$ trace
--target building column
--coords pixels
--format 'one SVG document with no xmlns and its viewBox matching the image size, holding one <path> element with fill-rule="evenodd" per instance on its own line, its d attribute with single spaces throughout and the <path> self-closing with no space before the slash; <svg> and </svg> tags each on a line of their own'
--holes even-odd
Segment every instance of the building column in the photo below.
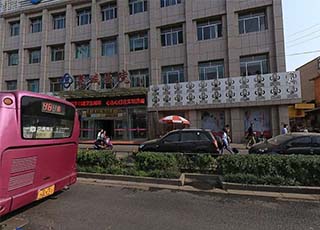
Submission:
<svg viewBox="0 0 320 230">
<path fill-rule="evenodd" d="M 19 66 L 17 84 L 17 89 L 22 90 L 27 90 L 25 89 L 24 88 L 24 77 L 25 65 L 27 65 L 26 61 L 28 54 L 27 56 L 27 51 L 25 50 L 25 46 L 26 36 L 29 31 L 29 22 L 27 17 L 23 12 L 20 16 L 20 35 L 19 48 L 20 46 L 19 55 Z"/>
<path fill-rule="evenodd" d="M 271 119 L 272 136 L 275 136 L 279 134 L 280 127 L 279 126 L 279 114 L 278 107 L 276 106 L 275 106 L 271 107 L 271 109 L 270 119 Z"/>
<path fill-rule="evenodd" d="M 282 105 L 278 106 L 278 115 L 279 113 L 278 126 L 279 126 L 278 131 L 276 134 L 280 134 L 280 130 L 284 123 L 285 124 L 289 124 L 289 118 L 288 109 L 288 105 Z"/>
<path fill-rule="evenodd" d="M 6 90 L 3 77 L 3 67 L 5 63 L 4 64 L 5 60 L 4 55 L 3 49 L 4 51 L 5 34 L 5 20 L 4 18 L 0 18 L 0 35 L 1 33 L 0 40 L 0 90 Z"/>
<path fill-rule="evenodd" d="M 97 18 L 99 14 L 97 9 L 98 5 L 97 6 L 96 0 L 92 0 L 91 15 L 92 15 L 91 26 L 91 40 L 90 44 L 91 48 L 90 52 L 91 54 L 91 74 L 93 74 L 97 73 L 98 67 L 97 68 L 98 60 L 98 54 L 97 50 L 98 46 L 98 41 L 97 37 L 98 29 L 98 20 Z"/>
<path fill-rule="evenodd" d="M 122 69 L 126 70 L 127 68 L 127 64 L 126 55 L 128 44 L 126 37 L 127 35 L 125 34 L 127 21 L 128 15 L 127 17 L 128 9 L 128 1 L 117 1 L 118 17 L 118 50 L 119 66 L 118 68 L 119 72 L 123 70 Z"/>
<path fill-rule="evenodd" d="M 198 123 L 197 114 L 197 110 L 189 110 L 188 113 L 189 116 L 188 119 L 190 122 L 190 128 L 199 128 Z"/>
<path fill-rule="evenodd" d="M 238 108 L 232 108 L 230 111 L 231 124 L 232 142 L 236 143 L 240 143 L 243 141 L 244 137 L 244 132 L 245 134 L 244 127 L 244 123 L 243 118 L 242 109 Z"/>
<path fill-rule="evenodd" d="M 49 90 L 46 86 L 46 81 L 50 81 L 47 77 L 47 67 L 49 63 L 48 63 L 50 58 L 49 54 L 50 50 L 47 46 L 47 41 L 49 29 L 49 23 L 50 23 L 48 10 L 46 9 L 44 9 L 42 13 L 42 29 L 43 29 L 41 49 L 41 57 L 40 72 L 39 87 L 39 91 L 44 93 L 49 92 Z"/>
<path fill-rule="evenodd" d="M 193 5 L 193 1 L 189 0 L 185 1 L 185 15 L 186 21 L 184 25 L 185 35 L 184 40 L 186 57 L 185 55 L 185 63 L 184 67 L 186 76 L 185 79 L 189 81 L 194 81 L 199 80 L 198 76 L 197 65 L 198 67 L 197 58 L 195 58 L 194 43 L 196 38 L 195 37 L 197 34 L 197 29 L 194 21 L 193 20 L 193 11 L 192 9 Z"/>
<path fill-rule="evenodd" d="M 150 27 L 149 34 L 149 42 L 150 46 L 149 51 L 150 58 L 149 65 L 149 79 L 150 85 L 156 85 L 161 84 L 161 73 L 159 63 L 158 61 L 159 59 L 160 48 L 158 40 L 159 33 L 157 28 L 156 23 L 158 19 L 159 18 L 155 19 L 155 16 L 159 16 L 159 10 L 160 4 L 156 1 L 150 1 L 149 8 L 150 11 L 149 16 Z"/>
<path fill-rule="evenodd" d="M 66 8 L 66 23 L 67 21 L 65 31 L 66 31 L 65 42 L 64 50 L 65 54 L 64 67 L 64 73 L 70 73 L 68 74 L 72 75 L 72 69 L 71 71 L 73 57 L 72 56 L 73 53 L 72 50 L 73 47 L 71 42 L 73 26 L 73 19 L 72 15 L 73 15 L 72 9 L 72 5 L 70 4 L 68 4 Z M 75 83 L 73 83 L 71 87 L 67 90 L 71 90 L 75 88 L 74 87 Z"/>
<path fill-rule="evenodd" d="M 274 42 L 275 46 L 276 64 L 276 71 L 279 72 L 285 72 L 286 70 L 285 56 L 284 43 L 284 28 L 282 10 L 282 1 L 277 0 L 273 0 L 272 8 L 273 8 L 274 28 Z"/>
</svg>

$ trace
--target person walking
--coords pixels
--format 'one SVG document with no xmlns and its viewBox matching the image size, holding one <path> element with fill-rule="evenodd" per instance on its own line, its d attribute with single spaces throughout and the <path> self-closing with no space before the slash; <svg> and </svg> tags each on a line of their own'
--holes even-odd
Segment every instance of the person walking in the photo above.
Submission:
<svg viewBox="0 0 320 230">
<path fill-rule="evenodd" d="M 281 130 L 281 134 L 283 134 L 283 135 L 288 133 L 288 128 L 287 130 L 288 125 L 286 124 L 284 124 L 282 129 Z"/>
<path fill-rule="evenodd" d="M 227 132 L 228 133 L 227 129 L 225 127 L 223 130 L 222 140 L 223 144 L 222 153 L 222 155 L 225 148 L 230 154 L 234 154 L 234 153 L 230 145 L 229 141 L 230 137 L 229 139 Z"/>
<path fill-rule="evenodd" d="M 250 126 L 247 131 L 247 140 L 246 149 L 247 149 L 256 143 L 254 131 L 253 133 L 253 123 L 251 123 Z"/>
</svg>

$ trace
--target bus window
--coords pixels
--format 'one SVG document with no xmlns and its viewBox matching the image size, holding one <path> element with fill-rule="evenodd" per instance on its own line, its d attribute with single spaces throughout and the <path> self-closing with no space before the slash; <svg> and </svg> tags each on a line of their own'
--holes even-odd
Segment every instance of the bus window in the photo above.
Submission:
<svg viewBox="0 0 320 230">
<path fill-rule="evenodd" d="M 22 128 L 22 137 L 25 139 L 56 139 L 67 138 L 71 137 L 74 123 L 75 110 L 73 107 L 53 101 L 44 99 L 25 96 L 22 97 L 21 106 Z"/>
</svg>

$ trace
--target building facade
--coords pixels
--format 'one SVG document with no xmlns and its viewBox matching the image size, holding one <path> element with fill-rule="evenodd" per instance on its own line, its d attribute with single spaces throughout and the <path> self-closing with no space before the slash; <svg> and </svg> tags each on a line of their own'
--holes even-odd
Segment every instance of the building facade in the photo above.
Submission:
<svg viewBox="0 0 320 230">
<path fill-rule="evenodd" d="M 298 68 L 296 70 L 300 72 L 301 78 L 301 84 L 302 98 L 303 102 L 310 102 L 314 103 L 315 99 L 315 85 L 313 79 L 319 76 L 320 74 L 320 57 L 318 57 L 314 59 L 305 64 Z"/>
<path fill-rule="evenodd" d="M 254 123 L 256 132 L 263 132 L 269 136 L 278 134 L 282 123 L 288 123 L 288 105 L 301 101 L 299 73 L 285 73 L 285 57 L 281 0 L 255 0 L 239 1 L 217 0 L 49 0 L 36 1 L 19 0 L 1 0 L 1 53 L 0 90 L 21 89 L 62 95 L 76 104 L 82 114 L 81 131 L 82 138 L 92 139 L 99 128 L 106 128 L 110 134 L 118 139 L 130 140 L 151 138 L 159 135 L 166 129 L 157 122 L 162 116 L 173 114 L 183 115 L 190 120 L 192 127 L 211 129 L 218 132 L 225 124 L 231 125 L 233 141 L 238 142 L 242 141 L 249 124 Z M 191 97 L 196 97 L 194 103 L 167 103 L 164 98 L 183 98 L 192 91 Z M 220 95 L 225 99 L 214 101 L 213 93 Z M 202 96 L 211 98 L 206 103 L 201 100 Z M 196 90 L 192 89 L 186 90 L 191 85 L 195 85 Z M 144 95 L 146 100 L 144 104 L 140 102 Z M 112 100 L 113 106 L 106 102 Z M 241 80 L 245 83 L 241 89 Z M 100 102 L 93 98 L 101 98 Z"/>
</svg>

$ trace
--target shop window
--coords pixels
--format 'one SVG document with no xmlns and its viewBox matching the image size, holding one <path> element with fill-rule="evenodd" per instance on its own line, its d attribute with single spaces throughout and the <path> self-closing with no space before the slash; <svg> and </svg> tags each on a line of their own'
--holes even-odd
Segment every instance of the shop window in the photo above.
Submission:
<svg viewBox="0 0 320 230">
<path fill-rule="evenodd" d="M 267 53 L 262 55 L 256 55 L 240 57 L 240 71 L 242 76 L 248 76 L 258 74 L 265 74 L 270 72 L 269 67 L 269 61 Z"/>
<path fill-rule="evenodd" d="M 213 39 L 217 38 L 222 37 L 222 21 L 220 20 L 205 20 L 207 21 L 203 21 L 197 22 L 197 36 L 199 41 L 202 40 L 206 40 Z"/>
<path fill-rule="evenodd" d="M 144 69 L 140 70 L 136 70 L 130 71 L 130 75 L 131 87 L 145 87 L 145 88 L 149 87 L 149 74 L 148 69 Z"/>
<path fill-rule="evenodd" d="M 81 89 L 79 90 L 87 89 L 88 86 L 90 81 L 90 75 L 88 74 L 82 74 L 84 75 L 75 76 L 75 89 Z"/>
<path fill-rule="evenodd" d="M 7 90 L 17 90 L 17 80 L 13 80 L 11 81 L 6 81 Z"/>
<path fill-rule="evenodd" d="M 180 44 L 184 43 L 183 42 L 183 28 L 181 24 L 180 26 L 176 27 L 167 28 L 165 29 L 161 29 L 161 44 L 163 47 L 166 46 L 170 46 Z"/>
<path fill-rule="evenodd" d="M 162 67 L 162 76 L 163 84 L 167 84 L 174 83 L 183 82 L 185 81 L 184 76 L 184 66 L 182 65 L 178 65 L 174 66 L 168 66 Z"/>
<path fill-rule="evenodd" d="M 200 62 L 199 65 L 199 79 L 202 80 L 210 80 L 215 79 L 224 78 L 224 62 L 222 61 L 210 61 L 206 62 Z"/>
<path fill-rule="evenodd" d="M 129 113 L 130 127 L 129 126 L 130 139 L 143 139 L 147 138 L 147 114 L 146 109 L 142 108 L 141 109 L 137 108 L 135 109 L 129 109 Z"/>
<path fill-rule="evenodd" d="M 239 14 L 239 33 L 241 34 L 253 32 L 263 31 L 267 29 L 266 16 L 265 10 L 261 12 L 253 12 L 249 13 Z"/>
<path fill-rule="evenodd" d="M 204 111 L 203 113 L 202 111 L 201 119 L 202 129 L 205 129 L 213 131 L 211 132 L 219 133 L 224 128 L 225 124 L 225 113 L 222 111 L 218 112 L 208 111 Z"/>
</svg>

